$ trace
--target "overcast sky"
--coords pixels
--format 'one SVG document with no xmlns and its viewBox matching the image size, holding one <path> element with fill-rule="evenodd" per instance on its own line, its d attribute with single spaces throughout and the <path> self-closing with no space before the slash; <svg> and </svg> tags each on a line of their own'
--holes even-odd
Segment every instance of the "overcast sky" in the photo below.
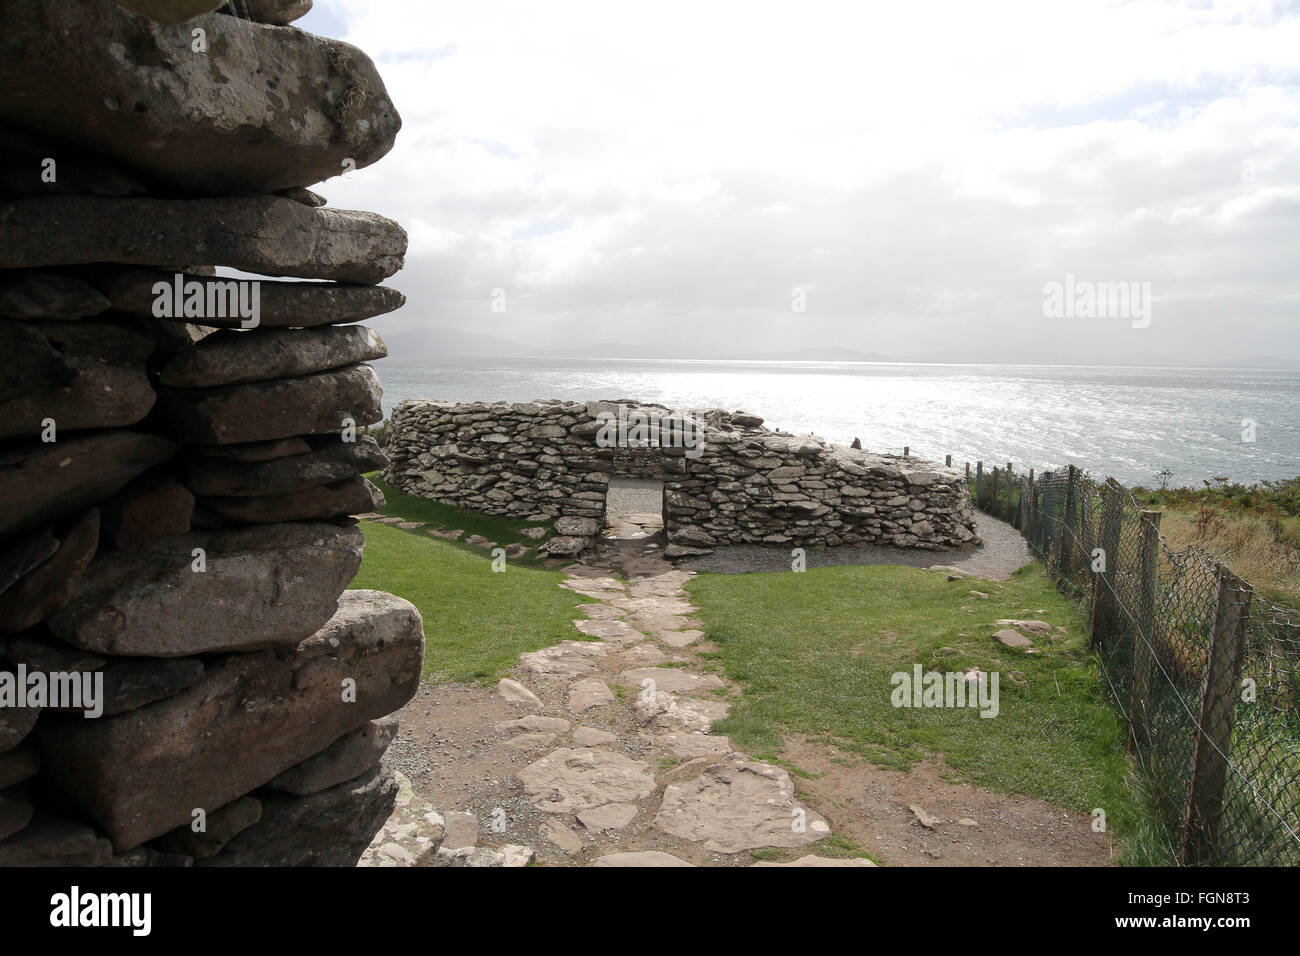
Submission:
<svg viewBox="0 0 1300 956">
<path fill-rule="evenodd" d="M 653 356 L 837 346 L 903 357 L 1139 362 L 1300 361 L 1300 14 L 1295 3 L 838 2 L 499 2 L 495 0 L 320 0 L 299 27 L 357 44 L 375 60 L 405 123 L 396 146 L 379 164 L 319 187 L 335 206 L 373 209 L 401 221 L 411 236 L 406 268 L 391 281 L 410 301 L 381 331 L 449 325 L 533 344 L 626 342 Z M 1071 273 L 1078 282 L 1150 282 L 1150 324 L 1128 317 L 1044 317 L 1044 286 Z M 491 310 L 496 289 L 504 290 L 505 312 Z"/>
</svg>

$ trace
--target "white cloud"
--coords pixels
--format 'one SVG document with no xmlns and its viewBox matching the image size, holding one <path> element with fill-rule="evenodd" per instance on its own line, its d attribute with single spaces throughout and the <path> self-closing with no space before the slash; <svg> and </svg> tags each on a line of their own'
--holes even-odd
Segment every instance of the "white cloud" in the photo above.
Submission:
<svg viewBox="0 0 1300 956">
<path fill-rule="evenodd" d="M 395 279 L 410 300 L 393 327 L 428 321 L 474 328 L 484 320 L 492 288 L 508 289 L 509 313 L 493 317 L 494 331 L 537 343 L 557 335 L 654 343 L 670 327 L 707 346 L 741 339 L 749 351 L 811 335 L 870 351 L 981 348 L 1003 340 L 1047 354 L 1073 346 L 1071 337 L 1041 326 L 1041 286 L 1067 272 L 1096 280 L 1150 280 L 1161 304 L 1151 330 L 1072 328 L 1091 347 L 1124 360 L 1154 352 L 1194 360 L 1224 357 L 1214 334 L 1228 312 L 1238 319 L 1229 347 L 1243 356 L 1300 356 L 1300 336 L 1278 343 L 1299 293 L 1300 17 L 1278 15 L 1273 4 L 967 2 L 882 5 L 810 2 L 680 3 L 340 0 L 327 6 L 347 26 L 344 36 L 374 57 L 405 122 L 396 147 L 379 165 L 320 187 L 335 205 L 374 208 L 406 223 L 413 239 L 407 269 Z M 806 316 L 790 317 L 790 289 L 811 288 Z"/>
</svg>

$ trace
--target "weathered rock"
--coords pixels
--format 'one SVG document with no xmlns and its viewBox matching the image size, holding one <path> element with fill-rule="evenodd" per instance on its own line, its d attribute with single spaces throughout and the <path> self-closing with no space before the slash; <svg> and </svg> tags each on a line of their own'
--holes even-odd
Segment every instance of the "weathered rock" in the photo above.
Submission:
<svg viewBox="0 0 1300 956">
<path fill-rule="evenodd" d="M 129 16 L 109 0 L 9 0 L 0 11 L 0 86 L 6 90 L 0 120 L 81 145 L 138 169 L 170 187 L 202 195 L 261 192 L 312 183 L 345 171 L 345 159 L 359 169 L 376 161 L 390 149 L 401 122 L 369 57 L 352 46 L 306 33 L 208 13 L 186 25 L 206 30 L 210 46 L 203 56 L 192 52 L 188 31 L 179 43 L 176 31 Z M 176 252 L 153 257 L 146 261 L 205 261 Z"/>
<path fill-rule="evenodd" d="M 495 850 L 487 847 L 464 847 L 457 849 L 439 848 L 433 860 L 433 865 L 444 867 L 500 868 L 524 867 L 533 861 L 535 853 L 531 848 L 513 844 L 507 844 Z"/>
<path fill-rule="evenodd" d="M 356 777 L 379 763 L 398 731 L 398 719 L 390 715 L 370 722 L 341 737 L 326 749 L 282 773 L 267 784 L 269 788 L 301 796 L 318 792 Z"/>
<path fill-rule="evenodd" d="M 168 25 L 177 25 L 205 13 L 209 13 L 220 7 L 225 0 L 117 0 L 119 6 L 147 17 L 157 23 Z"/>
<path fill-rule="evenodd" d="M 34 808 L 29 798 L 29 791 L 24 783 L 0 791 L 0 842 L 26 827 L 32 819 Z"/>
<path fill-rule="evenodd" d="M 35 442 L 0 451 L 0 498 L 8 505 L 0 514 L 0 535 L 25 530 L 81 511 L 115 493 L 136 475 L 173 455 L 176 446 L 165 438 L 128 431 L 110 431 L 64 438 L 54 443 Z"/>
<path fill-rule="evenodd" d="M 58 550 L 53 556 L 0 594 L 0 633 L 15 633 L 31 628 L 66 605 L 71 598 L 81 577 L 97 550 L 100 527 L 99 510 L 91 508 L 61 533 Z"/>
<path fill-rule="evenodd" d="M 573 682 L 569 692 L 569 707 L 571 712 L 577 714 L 591 708 L 614 702 L 615 698 L 613 694 L 605 683 L 597 678 L 587 678 Z"/>
<path fill-rule="evenodd" d="M 573 556 L 578 554 L 588 546 L 590 539 L 570 536 L 562 536 L 556 535 L 539 547 L 539 553 L 543 553 L 563 557 Z"/>
<path fill-rule="evenodd" d="M 67 196 L 13 200 L 4 207 L 7 214 L 0 222 L 0 268 L 38 267 L 106 262 L 134 265 L 156 264 L 178 256 L 255 273 L 368 284 L 376 284 L 401 269 L 408 237 L 398 224 L 375 213 L 327 208 L 313 209 L 287 199 L 272 196 L 191 200 Z"/>
<path fill-rule="evenodd" d="M 570 727 L 570 722 L 564 719 L 534 715 L 530 715 L 519 719 L 499 722 L 494 725 L 494 730 L 501 732 L 510 732 L 521 731 L 531 733 L 562 733 L 568 731 Z"/>
<path fill-rule="evenodd" d="M 101 313 L 110 307 L 109 300 L 91 285 L 73 277 L 40 273 L 19 273 L 0 278 L 0 316 L 22 320 L 72 320 Z"/>
<path fill-rule="evenodd" d="M 147 416 L 156 399 L 144 366 L 153 348 L 149 338 L 111 324 L 97 323 L 21 322 L 0 320 L 0 351 L 7 359 L 0 367 L 0 400 L 6 412 L 0 419 L 0 438 L 22 435 L 40 436 L 49 419 L 62 431 L 132 425 Z"/>
<path fill-rule="evenodd" d="M 799 847 L 830 836 L 830 828 L 820 815 L 798 803 L 788 773 L 781 768 L 751 761 L 738 754 L 733 754 L 705 770 L 696 778 L 667 786 L 654 826 L 668 834 L 692 841 L 704 841 L 705 849 L 726 854 L 764 847 Z"/>
<path fill-rule="evenodd" d="M 185 855 L 164 853 L 148 847 L 138 847 L 124 853 L 114 855 L 105 866 L 110 867 L 143 868 L 162 868 L 193 867 L 193 857 Z"/>
<path fill-rule="evenodd" d="M 156 469 L 134 479 L 103 505 L 102 524 L 105 539 L 119 549 L 128 550 L 136 549 L 160 538 L 187 533 L 190 529 L 195 506 L 195 496 L 165 469 Z"/>
<path fill-rule="evenodd" d="M 0 707 L 0 755 L 15 748 L 24 740 L 34 727 L 41 712 L 39 707 L 7 707 Z M 0 672 L 13 673 L 9 669 L 0 667 Z"/>
<path fill-rule="evenodd" d="M 206 859 L 216 855 L 236 836 L 259 821 L 262 815 L 262 803 L 250 795 L 238 799 L 205 815 L 202 832 L 195 832 L 193 822 L 172 830 L 153 841 L 152 847 L 165 853 L 190 857 L 194 860 Z"/>
<path fill-rule="evenodd" d="M 445 819 L 432 806 L 415 795 L 409 779 L 399 771 L 393 770 L 399 786 L 395 807 L 389 818 L 376 833 L 357 865 L 363 867 L 427 866 L 431 864 L 434 855 L 445 835 Z"/>
<path fill-rule="evenodd" d="M 701 675 L 692 673 L 681 668 L 643 667 L 622 672 L 619 677 L 623 680 L 651 691 L 664 691 L 672 693 L 695 693 L 724 686 L 723 681 L 715 675 Z"/>
<path fill-rule="evenodd" d="M 617 738 L 616 734 L 584 726 L 574 730 L 573 740 L 576 747 L 592 747 L 608 745 L 616 742 Z"/>
<path fill-rule="evenodd" d="M 601 806 L 581 811 L 577 814 L 579 820 L 587 830 L 594 832 L 623 829 L 634 819 L 637 813 L 637 808 L 630 804 L 606 804 Z"/>
<path fill-rule="evenodd" d="M 199 866 L 355 866 L 375 834 L 392 812 L 398 792 L 398 782 L 393 772 L 381 766 L 371 769 L 351 780 L 306 796 L 272 795 L 262 798 L 262 820 L 237 834 L 217 856 L 199 862 Z"/>
<path fill-rule="evenodd" d="M 312 0 L 238 0 L 237 6 L 227 3 L 219 12 L 237 16 L 257 22 L 276 25 L 286 25 L 304 16 L 312 7 Z"/>
<path fill-rule="evenodd" d="M 106 865 L 112 857 L 112 848 L 109 841 L 101 838 L 87 826 L 43 813 L 37 813 L 31 823 L 9 839 L 0 842 L 0 867 L 21 866 L 34 866 L 92 867 Z"/>
<path fill-rule="evenodd" d="M 423 631 L 418 613 L 410 603 L 381 591 L 346 591 L 332 620 L 297 647 L 225 656 L 209 665 L 204 683 L 166 700 L 129 713 L 93 721 L 51 714 L 39 727 L 44 776 L 105 831 L 119 850 L 130 848 L 190 821 L 192 809 L 222 807 L 320 751 L 354 728 L 396 710 L 410 698 L 418 684 L 423 654 Z M 251 837 L 240 857 L 253 859 L 253 845 L 298 819 L 310 818 L 312 805 L 332 814 L 336 799 L 341 810 L 355 811 L 358 802 L 346 795 L 352 781 L 311 796 L 289 800 L 290 808 L 270 798 L 263 801 L 262 836 Z M 390 809 L 392 799 L 356 849 L 358 856 Z M 318 848 L 306 847 L 303 852 L 314 859 Z M 327 793 L 318 804 L 300 804 Z M 351 853 L 351 841 L 339 845 Z M 368 795 L 360 805 L 371 808 Z"/>
<path fill-rule="evenodd" d="M 176 355 L 159 370 L 158 380 L 162 385 L 185 388 L 217 386 L 295 377 L 385 357 L 387 350 L 377 331 L 361 326 L 326 326 L 314 329 L 223 330 L 207 337 L 192 350 Z"/>
<path fill-rule="evenodd" d="M 637 851 L 608 854 L 597 858 L 590 864 L 594 867 L 693 867 L 694 865 L 675 856 L 661 851 Z"/>
<path fill-rule="evenodd" d="M 560 748 L 532 763 L 518 773 L 528 798 L 541 810 L 548 813 L 571 813 L 611 803 L 631 803 L 651 795 L 655 789 L 655 782 L 648 764 L 616 753 L 590 748 L 576 749 Z"/>
<path fill-rule="evenodd" d="M 993 636 L 994 640 L 1009 648 L 1026 649 L 1035 647 L 1033 641 L 1021 634 L 1017 631 L 1009 628 L 1005 628 L 996 632 Z"/>
<path fill-rule="evenodd" d="M 358 570 L 364 539 L 359 530 L 327 524 L 289 524 L 259 528 L 193 532 L 156 541 L 135 552 L 101 553 L 85 573 L 70 604 L 47 621 L 52 634 L 71 644 L 98 653 L 168 657 L 293 645 L 324 625 L 335 612 L 335 601 Z M 194 549 L 203 548 L 206 571 L 195 571 Z M 190 613 L 191 608 L 203 608 L 201 616 Z"/>
<path fill-rule="evenodd" d="M 382 420 L 380 401 L 382 390 L 371 366 L 362 364 L 291 379 L 198 390 L 165 390 L 159 395 L 158 409 L 170 422 L 177 436 L 187 441 L 217 444 L 252 442 L 343 428 L 348 418 L 357 426 Z"/>
<path fill-rule="evenodd" d="M 500 678 L 497 687 L 497 695 L 512 703 L 532 707 L 541 707 L 541 702 L 534 693 L 518 682 L 508 678 Z"/>
<path fill-rule="evenodd" d="M 386 504 L 383 494 L 367 479 L 357 476 L 346 480 L 303 488 L 288 494 L 264 496 L 204 497 L 201 503 L 207 510 L 224 518 L 240 522 L 266 524 L 279 522 L 329 518 L 333 516 L 365 513 Z"/>
<path fill-rule="evenodd" d="M 324 282 L 303 282 L 259 280 L 259 328 L 310 327 L 352 322 L 392 312 L 405 304 L 405 297 L 394 289 L 370 285 L 352 285 Z M 115 266 L 91 268 L 85 272 L 86 279 L 108 298 L 116 312 L 154 318 L 157 297 L 155 287 L 160 281 L 174 288 L 176 272 Z M 194 321 L 210 327 L 242 327 L 243 319 L 236 317 L 223 318 L 207 315 L 203 317 L 166 319 L 166 325 Z M 207 285 L 219 285 L 224 290 L 229 280 L 223 277 L 207 277 L 184 272 L 182 283 L 200 282 L 204 284 L 204 303 L 208 298 Z"/>
<path fill-rule="evenodd" d="M 5 788 L 33 777 L 40 770 L 40 760 L 39 751 L 32 743 L 27 743 L 0 754 L 0 788 Z"/>
<path fill-rule="evenodd" d="M 594 518 L 583 518 L 568 516 L 563 516 L 555 521 L 555 532 L 560 535 L 567 535 L 579 537 L 590 537 L 600 532 L 600 522 Z"/>
<path fill-rule="evenodd" d="M 715 721 L 727 716 L 731 706 L 722 701 L 682 699 L 675 694 L 664 691 L 657 691 L 653 694 L 638 694 L 633 704 L 633 713 L 638 720 L 661 732 L 683 731 L 689 733 L 707 734 Z"/>
<path fill-rule="evenodd" d="M 574 677 L 594 673 L 596 669 L 596 661 L 608 653 L 609 646 L 601 642 L 564 641 L 557 645 L 534 652 L 519 655 L 519 664 L 523 671 L 534 676 L 553 679 Z"/>
<path fill-rule="evenodd" d="M 476 846 L 478 841 L 478 823 L 476 818 L 473 814 L 464 812 L 449 812 L 444 815 L 445 826 L 442 847 L 451 850 Z"/>
<path fill-rule="evenodd" d="M 52 527 L 45 527 L 24 536 L 14 543 L 0 555 L 0 595 L 25 576 L 48 560 L 58 551 L 60 544 L 59 539 L 54 535 Z"/>
<path fill-rule="evenodd" d="M 296 436 L 287 438 L 220 445 L 203 445 L 193 449 L 196 453 L 205 457 L 227 459 L 243 462 L 262 462 L 274 460 L 278 458 L 307 454 L 314 450 L 314 445 L 307 440 L 316 436 Z M 331 443 L 339 439 L 330 439 Z"/>
</svg>

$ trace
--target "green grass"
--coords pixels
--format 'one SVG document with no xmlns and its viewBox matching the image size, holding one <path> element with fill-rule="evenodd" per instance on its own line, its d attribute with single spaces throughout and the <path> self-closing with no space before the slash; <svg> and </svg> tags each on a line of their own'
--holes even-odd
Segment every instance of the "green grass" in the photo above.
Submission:
<svg viewBox="0 0 1300 956">
<path fill-rule="evenodd" d="M 385 495 L 386 505 L 378 509 L 378 513 L 423 522 L 439 529 L 462 529 L 465 533 L 462 539 L 477 534 L 502 546 L 518 542 L 531 549 L 523 560 L 536 560 L 537 548 L 546 538 L 533 539 L 523 535 L 522 530 L 528 527 L 545 527 L 550 535 L 549 522 L 520 522 L 505 518 L 477 513 L 405 493 L 386 484 L 375 472 L 366 476 Z"/>
<path fill-rule="evenodd" d="M 1120 828 L 1137 814 L 1135 799 L 1123 783 L 1131 765 L 1125 753 L 1126 733 L 1105 697 L 1085 646 L 1083 615 L 1057 592 L 1036 564 L 1003 582 L 947 581 L 944 574 L 897 566 L 820 568 L 804 572 L 699 576 L 687 585 L 730 676 L 744 688 L 729 717 L 714 727 L 750 753 L 780 754 L 784 734 L 803 734 L 855 753 L 887 768 L 907 770 L 927 755 L 939 754 L 955 774 L 989 789 L 1038 797 L 1081 812 L 1104 808 L 1111 828 Z M 893 707 L 891 675 L 919 663 L 928 670 L 961 672 L 971 665 L 1000 673 L 1000 714 L 994 718 L 981 718 L 975 709 Z M 1070 637 L 1059 644 L 1038 638 L 1042 654 L 1030 655 L 1002 647 L 991 639 L 998 618 L 1035 618 L 1068 628 Z M 1020 687 L 1006 676 L 1012 670 L 1024 672 L 1029 684 Z M 989 600 L 970 596 L 972 587 L 989 593 Z"/>
<path fill-rule="evenodd" d="M 424 677 L 433 682 L 493 682 L 523 653 L 581 637 L 570 622 L 584 616 L 574 608 L 588 599 L 558 586 L 562 573 L 509 561 L 506 572 L 492 572 L 490 553 L 431 537 L 422 530 L 405 530 L 369 521 L 360 524 L 367 539 L 362 568 L 350 587 L 383 589 L 413 602 L 423 617 L 426 640 Z"/>
</svg>

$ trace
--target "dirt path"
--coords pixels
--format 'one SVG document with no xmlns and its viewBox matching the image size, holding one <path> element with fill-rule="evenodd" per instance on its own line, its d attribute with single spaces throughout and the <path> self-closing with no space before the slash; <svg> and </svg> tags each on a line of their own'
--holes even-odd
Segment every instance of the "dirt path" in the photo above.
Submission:
<svg viewBox="0 0 1300 956">
<path fill-rule="evenodd" d="M 700 657 L 702 634 L 682 585 L 695 573 L 674 567 L 662 557 L 662 534 L 610 540 L 598 556 L 567 568 L 563 586 L 587 597 L 571 641 L 522 656 L 498 689 L 458 685 L 425 686 L 399 714 L 402 729 L 387 758 L 405 776 L 400 806 L 363 859 L 363 865 L 540 865 L 739 866 L 798 860 L 800 865 L 870 865 L 818 844 L 834 833 L 839 847 L 855 844 L 884 864 L 904 865 L 1098 865 L 1109 861 L 1106 835 L 1090 833 L 1088 819 L 1024 797 L 1001 795 L 944 780 L 936 764 L 924 763 L 909 774 L 885 771 L 798 739 L 789 740 L 783 758 L 813 777 L 793 777 L 780 767 L 751 760 L 710 729 L 741 691 L 715 673 L 716 663 Z"/>
</svg>

